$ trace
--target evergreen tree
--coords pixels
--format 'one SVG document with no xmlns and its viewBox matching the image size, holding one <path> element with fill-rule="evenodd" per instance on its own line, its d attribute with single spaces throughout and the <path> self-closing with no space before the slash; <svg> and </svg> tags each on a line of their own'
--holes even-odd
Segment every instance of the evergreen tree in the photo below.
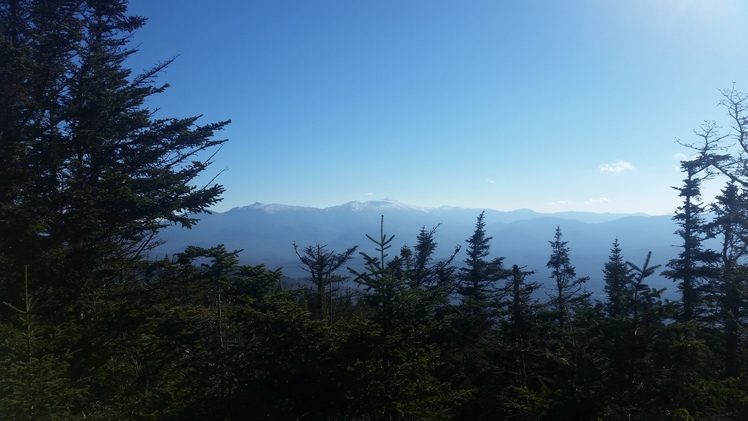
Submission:
<svg viewBox="0 0 748 421">
<path fill-rule="evenodd" d="M 700 162 L 712 172 L 723 175 L 730 181 L 736 183 L 742 187 L 748 187 L 748 166 L 746 166 L 746 152 L 748 152 L 748 114 L 748 95 L 737 90 L 734 85 L 729 89 L 720 90 L 722 97 L 719 104 L 725 109 L 731 125 L 729 133 L 722 133 L 720 127 L 715 121 L 707 121 L 696 131 L 696 135 L 701 139 L 697 142 L 691 143 L 684 143 L 684 145 L 693 149 L 700 156 L 693 162 Z"/>
<path fill-rule="evenodd" d="M 443 328 L 444 320 L 435 317 L 437 308 L 445 303 L 447 297 L 445 289 L 425 289 L 413 286 L 413 280 L 402 278 L 401 263 L 388 264 L 386 260 L 394 236 L 384 235 L 383 218 L 379 238 L 366 235 L 376 246 L 377 256 L 361 252 L 366 264 L 365 270 L 361 272 L 351 269 L 354 279 L 366 292 L 360 299 L 361 313 L 347 322 L 345 343 L 341 344 L 338 358 L 345 362 L 349 378 L 345 380 L 347 391 L 346 418 L 369 419 L 436 419 L 445 418 L 454 396 L 447 386 L 436 375 L 436 367 L 444 345 L 433 340 Z"/>
<path fill-rule="evenodd" d="M 65 341 L 60 339 L 66 334 L 64 326 L 50 326 L 43 323 L 37 308 L 37 302 L 29 293 L 29 280 L 26 275 L 24 281 L 24 295 L 18 306 L 5 302 L 5 306 L 14 312 L 14 316 L 0 324 L 0 334 L 4 340 L 0 344 L 0 419 L 31 419 L 63 420 L 72 418 L 76 408 L 80 405 L 83 392 L 67 375 L 70 358 L 70 351 L 60 347 Z"/>
<path fill-rule="evenodd" d="M 633 275 L 630 267 L 623 258 L 618 238 L 615 238 L 608 260 L 605 264 L 603 269 L 605 285 L 604 288 L 607 298 L 605 307 L 608 317 L 615 318 L 623 315 L 625 311 L 626 301 L 629 296 L 627 289 L 632 280 Z"/>
<path fill-rule="evenodd" d="M 503 268 L 503 257 L 489 259 L 491 237 L 486 235 L 484 216 L 484 211 L 478 217 L 473 234 L 467 239 L 466 258 L 458 276 L 459 282 L 456 290 L 459 304 L 454 310 L 458 313 L 453 320 L 455 339 L 459 345 L 453 354 L 455 369 L 455 383 L 471 397 L 463 403 L 457 413 L 458 418 L 471 419 L 489 419 L 497 416 L 498 407 L 490 402 L 491 396 L 496 396 L 503 387 L 499 374 L 501 370 L 501 344 L 497 329 L 500 301 L 504 292 L 499 281 L 508 277 L 508 271 Z"/>
<path fill-rule="evenodd" d="M 660 391 L 654 389 L 652 379 L 658 375 L 658 368 L 655 363 L 655 352 L 657 337 L 665 326 L 665 320 L 669 315 L 669 305 L 661 301 L 660 296 L 663 291 L 651 288 L 645 283 L 646 279 L 655 274 L 660 265 L 650 265 L 651 255 L 650 251 L 641 267 L 629 262 L 625 262 L 630 270 L 626 272 L 625 282 L 622 286 L 618 308 L 620 312 L 611 315 L 606 320 L 604 354 L 606 358 L 605 377 L 606 393 L 608 400 L 605 413 L 606 417 L 635 418 L 645 417 L 653 411 L 652 396 Z M 621 253 L 614 248 L 610 260 L 618 262 Z"/>
<path fill-rule="evenodd" d="M 343 364 L 338 360 L 337 345 L 329 324 L 315 319 L 300 303 L 302 289 L 280 290 L 281 271 L 268 271 L 264 266 L 239 267 L 233 300 L 235 305 L 229 320 L 236 335 L 235 345 L 228 350 L 227 365 L 229 369 L 227 375 L 229 388 L 222 393 L 231 404 L 228 419 L 333 419 L 342 411 L 347 393 Z M 214 404 L 205 406 L 210 409 Z"/>
<path fill-rule="evenodd" d="M 745 278 L 748 271 L 744 262 L 748 249 L 748 202 L 744 191 L 740 191 L 734 183 L 727 184 L 710 208 L 715 220 L 708 226 L 720 241 L 718 273 L 710 289 L 715 299 L 715 316 L 719 325 L 722 329 L 723 345 L 718 347 L 717 351 L 724 354 L 725 376 L 736 377 L 747 368 L 744 362 L 745 354 L 746 336 L 748 325 L 748 283 Z"/>
<path fill-rule="evenodd" d="M 555 232 L 553 241 L 549 241 L 552 251 L 547 266 L 551 271 L 551 277 L 554 281 L 555 285 L 555 294 L 551 296 L 551 306 L 555 308 L 554 317 L 558 322 L 559 328 L 563 329 L 565 324 L 571 320 L 574 307 L 584 303 L 592 295 L 584 289 L 585 284 L 590 277 L 577 277 L 575 267 L 571 265 L 570 254 L 570 248 L 567 246 L 568 242 L 562 240 L 562 233 L 560 227 L 557 227 Z"/>
<path fill-rule="evenodd" d="M 630 353 L 627 352 L 630 338 L 629 315 L 631 310 L 632 290 L 635 275 L 623 257 L 621 247 L 616 237 L 607 262 L 606 262 L 603 270 L 605 284 L 604 288 L 607 298 L 605 304 L 606 316 L 603 331 L 603 350 L 605 370 L 607 374 L 604 379 L 605 394 L 612 400 L 617 400 L 607 405 L 606 410 L 612 414 L 628 413 L 628 404 L 619 400 L 629 384 L 629 369 Z"/>
<path fill-rule="evenodd" d="M 336 287 L 332 286 L 343 282 L 346 278 L 335 273 L 352 257 L 358 246 L 350 247 L 340 254 L 327 249 L 327 245 L 316 244 L 302 249 L 294 242 L 293 247 L 296 254 L 302 263 L 302 269 L 309 273 L 308 279 L 315 288 L 314 307 L 315 316 L 320 320 L 333 321 L 335 312 L 335 303 L 333 299 Z"/>
<path fill-rule="evenodd" d="M 703 328 L 696 320 L 688 322 L 668 323 L 661 327 L 651 339 L 650 365 L 656 368 L 651 375 L 641 377 L 642 390 L 640 396 L 646 399 L 636 408 L 650 420 L 665 419 L 675 413 L 691 416 L 695 419 L 742 419 L 741 416 L 734 417 L 727 411 L 726 403 L 733 395 L 715 379 L 717 361 L 703 336 Z"/>
<path fill-rule="evenodd" d="M 679 317 L 680 321 L 690 321 L 697 317 L 703 311 L 704 299 L 703 288 L 705 283 L 711 275 L 710 264 L 714 262 L 717 256 L 714 252 L 703 247 L 703 241 L 709 237 L 705 227 L 704 214 L 705 206 L 701 201 L 700 184 L 706 175 L 702 174 L 705 168 L 704 161 L 698 159 L 691 161 L 685 161 L 681 163 L 682 171 L 686 173 L 683 187 L 675 188 L 683 199 L 683 205 L 679 207 L 674 218 L 680 228 L 675 232 L 682 240 L 682 249 L 677 258 L 670 261 L 667 265 L 669 269 L 662 274 L 678 283 L 678 287 L 682 294 L 682 311 Z"/>
<path fill-rule="evenodd" d="M 478 216 L 474 232 L 467 240 L 465 266 L 459 270 L 459 284 L 457 288 L 457 292 L 464 310 L 474 317 L 481 317 L 485 320 L 478 325 L 472 325 L 478 329 L 486 329 L 491 325 L 492 312 L 491 307 L 495 307 L 497 295 L 500 290 L 497 282 L 507 276 L 507 272 L 503 267 L 503 257 L 486 260 L 490 253 L 490 242 L 493 238 L 486 235 L 484 218 L 485 211 Z"/>
<path fill-rule="evenodd" d="M 433 256 L 438 244 L 434 239 L 440 225 L 438 225 L 429 230 L 424 227 L 420 229 L 416 239 L 416 246 L 412 249 L 406 245 L 402 247 L 396 263 L 400 265 L 400 275 L 412 281 L 411 287 L 427 289 L 436 288 L 445 288 L 449 294 L 455 290 L 455 269 L 452 263 L 460 249 L 459 245 L 448 258 L 435 262 Z"/>
<path fill-rule="evenodd" d="M 533 323 L 534 313 L 538 307 L 537 299 L 533 298 L 533 294 L 540 288 L 540 284 L 536 282 L 528 282 L 524 279 L 535 272 L 522 271 L 517 265 L 513 265 L 511 275 L 507 282 L 507 287 L 510 291 L 511 300 L 508 304 L 509 314 L 507 326 L 519 362 L 517 371 L 519 380 L 518 384 L 522 387 L 527 387 L 528 377 L 525 360 L 531 343 L 530 334 L 537 333 Z"/>
<path fill-rule="evenodd" d="M 145 107 L 146 99 L 165 90 L 167 85 L 156 85 L 153 80 L 172 60 L 166 61 L 136 76 L 124 64 L 136 50 L 127 44 L 146 19 L 128 14 L 125 0 L 54 0 L 0 0 L 0 195 L 0 295 L 7 298 L 24 296 L 19 282 L 25 266 L 29 268 L 29 278 L 40 281 L 31 283 L 30 295 L 40 301 L 38 309 L 47 324 L 67 327 L 64 348 L 72 350 L 66 376 L 80 383 L 84 391 L 83 404 L 71 411 L 85 417 L 116 401 L 114 377 L 106 386 L 102 372 L 119 351 L 114 345 L 124 333 L 113 330 L 109 310 L 123 304 L 123 297 L 137 292 L 142 278 L 144 256 L 158 244 L 157 231 L 170 224 L 193 225 L 197 215 L 218 201 L 223 188 L 211 181 L 198 186 L 198 178 L 208 168 L 214 152 L 225 141 L 211 139 L 227 122 L 196 126 L 197 118 L 155 118 L 155 112 Z M 14 317 L 14 310 L 2 307 L 0 317 Z"/>
<path fill-rule="evenodd" d="M 575 267 L 571 264 L 570 249 L 567 241 L 563 241 L 561 229 L 557 226 L 554 236 L 554 240 L 549 242 L 552 250 L 547 266 L 551 271 L 551 277 L 554 281 L 554 291 L 548 303 L 550 309 L 549 322 L 543 328 L 544 345 L 547 358 L 546 365 L 544 398 L 548 401 L 547 407 L 538 417 L 542 419 L 591 419 L 598 413 L 601 401 L 598 391 L 600 367 L 592 362 L 599 358 L 597 346 L 593 346 L 592 338 L 598 335 L 599 321 L 602 317 L 602 307 L 593 303 L 590 299 L 591 294 L 585 290 L 585 283 L 590 278 L 577 276 Z"/>
<path fill-rule="evenodd" d="M 263 266 L 245 266 L 238 263 L 238 252 L 217 246 L 209 248 L 190 247 L 170 260 L 156 261 L 143 278 L 143 287 L 149 294 L 133 293 L 114 302 L 106 317 L 108 335 L 105 339 L 117 351 L 101 355 L 98 361 L 97 379 L 87 382 L 101 390 L 98 395 L 105 398 L 88 408 L 87 417 L 98 419 L 180 419 L 193 420 L 216 419 L 298 418 L 306 415 L 324 419 L 335 412 L 329 402 L 340 401 L 341 391 L 332 368 L 332 341 L 326 323 L 313 319 L 301 303 L 302 290 L 284 290 L 280 289 L 281 271 L 269 271 Z M 106 330 L 95 325 L 97 331 Z"/>
<path fill-rule="evenodd" d="M 502 376 L 504 388 L 501 398 L 503 417 L 511 419 L 534 419 L 540 411 L 538 407 L 544 404 L 538 393 L 544 380 L 540 371 L 540 357 L 545 351 L 539 347 L 542 343 L 540 328 L 542 324 L 540 320 L 541 304 L 536 296 L 537 292 L 541 287 L 540 283 L 525 280 L 535 272 L 522 270 L 518 265 L 513 265 L 511 273 L 505 283 L 506 297 L 501 306 L 505 314 L 500 319 L 501 336 L 507 340 L 504 345 L 505 359 Z"/>
</svg>

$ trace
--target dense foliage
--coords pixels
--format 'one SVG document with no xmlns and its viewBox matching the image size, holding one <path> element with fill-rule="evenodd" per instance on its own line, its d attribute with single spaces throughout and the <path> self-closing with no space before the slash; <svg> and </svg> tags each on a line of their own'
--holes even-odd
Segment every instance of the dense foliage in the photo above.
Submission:
<svg viewBox="0 0 748 421">
<path fill-rule="evenodd" d="M 0 303 L 0 419 L 162 420 L 257 419 L 726 420 L 748 419 L 748 214 L 746 162 L 740 150 L 733 154 L 718 142 L 726 140 L 747 148 L 746 96 L 732 89 L 724 92 L 728 115 L 734 120 L 733 138 L 716 134 L 714 125 L 705 125 L 697 159 L 683 163 L 684 187 L 676 188 L 685 202 L 675 214 L 682 251 L 664 271 L 682 294 L 676 302 L 665 301 L 646 281 L 660 269 L 647 258 L 641 264 L 625 261 L 623 245 L 613 238 L 609 259 L 599 266 L 605 296 L 595 300 L 573 267 L 573 249 L 563 238 L 561 227 L 549 235 L 549 282 L 541 282 L 531 269 L 491 254 L 491 243 L 483 213 L 478 216 L 474 232 L 466 234 L 465 260 L 458 266 L 459 248 L 446 260 L 436 260 L 438 227 L 422 229 L 412 245 L 393 252 L 384 217 L 379 233 L 364 233 L 370 242 L 361 247 L 365 268 L 344 268 L 358 246 L 337 252 L 324 245 L 293 246 L 309 277 L 308 287 L 286 288 L 280 270 L 242 265 L 233 249 L 192 247 L 162 260 L 148 260 L 146 252 L 158 245 L 157 231 L 168 224 L 192 225 L 196 216 L 220 199 L 221 185 L 194 185 L 223 141 L 212 138 L 227 122 L 198 126 L 196 118 L 160 119 L 143 105 L 148 97 L 165 91 L 154 79 L 168 62 L 135 76 L 122 64 L 131 53 L 126 41 L 145 19 L 127 15 L 125 0 L 0 0 Z M 710 206 L 701 202 L 700 181 L 721 172 L 731 180 Z"/>
</svg>

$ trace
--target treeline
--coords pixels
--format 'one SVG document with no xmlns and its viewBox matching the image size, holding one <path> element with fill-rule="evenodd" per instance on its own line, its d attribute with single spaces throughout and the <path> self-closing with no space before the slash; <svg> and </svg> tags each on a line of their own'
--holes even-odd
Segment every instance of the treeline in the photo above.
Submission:
<svg viewBox="0 0 748 421">
<path fill-rule="evenodd" d="M 308 275 L 309 288 L 284 289 L 280 271 L 239 264 L 236 250 L 192 247 L 160 261 L 144 258 L 158 243 L 158 230 L 174 223 L 189 227 L 224 193 L 220 184 L 196 184 L 225 140 L 213 138 L 228 122 L 198 125 L 198 118 L 159 118 L 145 106 L 146 99 L 167 89 L 154 80 L 170 61 L 135 75 L 123 63 L 134 51 L 127 41 L 146 19 L 128 15 L 125 0 L 0 0 L 0 418 L 11 420 L 354 419 L 629 420 L 748 419 L 748 317 L 746 160 L 747 97 L 734 89 L 724 91 L 723 104 L 734 124 L 725 136 L 714 123 L 703 125 L 694 158 L 683 163 L 684 184 L 676 189 L 684 201 L 676 214 L 681 253 L 663 269 L 646 261 L 627 263 L 620 243 L 612 238 L 608 262 L 601 262 L 605 299 L 593 299 L 573 267 L 571 251 L 560 229 L 549 235 L 549 279 L 538 279 L 523 263 L 492 256 L 482 213 L 464 247 L 446 260 L 434 259 L 438 227 L 422 229 L 410 247 L 393 250 L 385 219 L 379 233 L 366 233 L 369 243 L 337 252 L 319 244 L 293 246 Z M 664 301 L 646 280 L 661 269 L 681 291 L 679 301 Z M 701 202 L 701 181 L 722 174 L 730 181 L 712 204 Z M 359 251 L 367 265 L 358 271 L 347 268 L 347 261 Z M 360 286 L 352 291 L 340 288 L 345 279 Z"/>
<path fill-rule="evenodd" d="M 347 270 L 361 289 L 342 291 L 339 285 L 348 278 L 338 271 L 356 250 L 355 246 L 339 254 L 321 245 L 296 248 L 302 263 L 309 273 L 310 288 L 283 289 L 280 271 L 239 264 L 237 254 L 219 246 L 208 249 L 192 247 L 170 258 L 153 262 L 143 261 L 131 279 L 99 287 L 74 303 L 46 294 L 38 279 L 18 279 L 24 293 L 4 308 L 0 408 L 3 419 L 465 419 L 588 420 L 741 419 L 747 415 L 745 334 L 739 334 L 739 347 L 729 345 L 734 335 L 722 295 L 699 293 L 700 309 L 688 317 L 683 302 L 661 301 L 660 291 L 648 287 L 645 280 L 659 269 L 646 259 L 640 266 L 624 261 L 621 246 L 615 240 L 603 269 L 606 301 L 594 301 L 571 263 L 570 249 L 558 228 L 549 246 L 550 289 L 530 279 L 533 272 L 491 256 L 482 213 L 466 245 L 465 259 L 459 267 L 451 260 L 435 261 L 436 229 L 422 229 L 413 247 L 404 246 L 395 254 L 388 246 L 393 237 L 383 232 L 369 237 L 365 271 Z M 745 317 L 732 319 L 744 330 Z"/>
</svg>

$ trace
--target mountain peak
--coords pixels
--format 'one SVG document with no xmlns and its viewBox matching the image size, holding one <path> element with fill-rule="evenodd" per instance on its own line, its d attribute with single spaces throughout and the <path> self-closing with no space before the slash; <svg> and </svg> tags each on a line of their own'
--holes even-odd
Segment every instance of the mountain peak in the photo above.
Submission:
<svg viewBox="0 0 748 421">
<path fill-rule="evenodd" d="M 409 205 L 403 203 L 392 199 L 386 198 L 382 200 L 375 200 L 363 202 L 355 201 L 348 202 L 344 204 L 336 206 L 325 208 L 325 210 L 345 210 L 358 211 L 381 210 L 387 209 L 390 210 L 396 209 L 401 210 L 419 210 L 426 211 L 428 208 Z"/>
<path fill-rule="evenodd" d="M 255 210 L 270 214 L 285 211 L 296 211 L 312 209 L 307 207 L 288 205 L 274 203 L 268 204 L 263 203 L 259 202 L 256 202 L 250 205 L 234 208 L 230 210 Z"/>
</svg>

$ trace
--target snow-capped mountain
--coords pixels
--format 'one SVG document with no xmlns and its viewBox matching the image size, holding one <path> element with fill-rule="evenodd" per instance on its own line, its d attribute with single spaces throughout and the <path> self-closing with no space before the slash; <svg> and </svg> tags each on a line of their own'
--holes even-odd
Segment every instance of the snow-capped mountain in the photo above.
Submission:
<svg viewBox="0 0 748 421">
<path fill-rule="evenodd" d="M 410 206 L 394 200 L 385 200 L 347 203 L 322 209 L 289 205 L 256 203 L 224 212 L 198 216 L 202 220 L 191 230 L 170 227 L 161 233 L 166 242 L 156 252 L 172 254 L 182 250 L 188 245 L 207 247 L 223 244 L 230 250 L 242 249 L 241 258 L 245 264 L 265 264 L 271 268 L 282 267 L 284 274 L 293 277 L 304 277 L 292 247 L 294 242 L 302 246 L 321 243 L 338 252 L 358 243 L 360 251 L 373 252 L 374 246 L 365 235 L 378 236 L 383 215 L 385 234 L 396 235 L 388 254 L 395 255 L 403 245 L 414 245 L 419 231 L 422 227 L 429 229 L 438 225 L 436 258 L 445 257 L 458 246 L 464 247 L 455 263 L 461 264 L 464 259 L 465 240 L 474 232 L 476 219 L 483 210 L 452 207 L 429 208 Z M 601 287 L 603 267 L 614 239 L 618 238 L 625 258 L 640 265 L 649 250 L 653 252 L 652 264 L 665 264 L 677 255 L 679 239 L 674 235 L 676 227 L 670 216 L 655 216 L 569 212 L 553 214 L 541 214 L 525 209 L 508 212 L 485 209 L 486 234 L 493 237 L 491 257 L 504 256 L 506 265 L 516 264 L 536 271 L 535 279 L 544 283 L 550 278 L 546 265 L 555 228 L 559 225 L 571 250 L 571 258 L 579 276 L 591 276 L 590 287 L 596 289 Z M 662 281 L 661 287 L 668 287 L 671 292 L 676 291 L 670 281 Z"/>
</svg>

